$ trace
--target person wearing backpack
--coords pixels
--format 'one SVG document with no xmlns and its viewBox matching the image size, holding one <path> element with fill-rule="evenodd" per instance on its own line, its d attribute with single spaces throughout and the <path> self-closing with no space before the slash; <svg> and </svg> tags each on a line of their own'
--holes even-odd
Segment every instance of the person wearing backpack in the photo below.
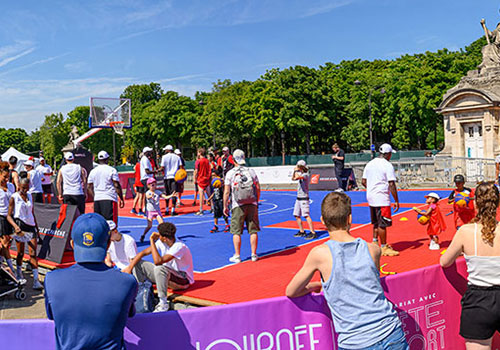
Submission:
<svg viewBox="0 0 500 350">
<path fill-rule="evenodd" d="M 229 216 L 229 198 L 231 194 L 231 224 L 230 231 L 233 236 L 233 241 L 235 252 L 233 256 L 228 259 L 235 264 L 241 262 L 240 250 L 241 246 L 241 237 L 245 223 L 250 236 L 251 252 L 251 260 L 255 262 L 259 259 L 256 253 L 258 240 L 259 223 L 258 212 L 258 204 L 260 196 L 260 186 L 258 178 L 256 174 L 252 169 L 245 167 L 245 154 L 241 149 L 236 149 L 233 153 L 233 158 L 236 166 L 226 174 L 224 185 L 224 214 Z"/>
</svg>

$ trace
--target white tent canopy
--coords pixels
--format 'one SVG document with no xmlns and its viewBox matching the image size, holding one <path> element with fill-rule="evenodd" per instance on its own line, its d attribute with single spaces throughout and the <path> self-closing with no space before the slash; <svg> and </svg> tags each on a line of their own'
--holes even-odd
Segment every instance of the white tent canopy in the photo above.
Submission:
<svg viewBox="0 0 500 350">
<path fill-rule="evenodd" d="M 19 151 L 13 147 L 10 147 L 6 152 L 1 155 L 2 162 L 3 161 L 8 161 L 11 156 L 15 156 L 18 160 L 18 164 L 16 168 L 17 172 L 25 170 L 24 169 L 23 165 L 25 161 L 26 161 L 31 157 Z M 37 163 L 38 165 L 39 159 L 37 158 L 33 158 L 36 167 Z"/>
</svg>

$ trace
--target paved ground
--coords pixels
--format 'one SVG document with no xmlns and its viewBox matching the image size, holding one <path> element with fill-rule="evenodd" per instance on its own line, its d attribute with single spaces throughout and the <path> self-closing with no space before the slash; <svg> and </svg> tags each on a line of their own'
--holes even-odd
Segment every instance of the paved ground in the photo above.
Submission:
<svg viewBox="0 0 500 350">
<path fill-rule="evenodd" d="M 24 301 L 20 301 L 15 298 L 13 293 L 0 299 L 0 320 L 15 319 L 29 319 L 46 318 L 43 291 L 36 291 L 32 289 L 33 280 L 31 272 L 26 272 L 25 270 L 24 275 L 27 280 L 25 291 L 27 293 L 27 297 Z M 171 309 L 178 310 L 193 308 L 198 307 L 184 303 L 171 303 Z M 43 283 L 44 275 L 40 274 L 40 279 Z"/>
<path fill-rule="evenodd" d="M 0 320 L 9 319 L 23 319 L 46 318 L 43 291 L 36 291 L 32 289 L 33 281 L 31 272 L 24 272 L 24 275 L 27 280 L 25 291 L 27 293 L 27 297 L 24 301 L 20 301 L 15 298 L 13 294 L 8 295 L 0 299 Z M 40 279 L 43 283 L 44 276 L 40 274 Z"/>
</svg>

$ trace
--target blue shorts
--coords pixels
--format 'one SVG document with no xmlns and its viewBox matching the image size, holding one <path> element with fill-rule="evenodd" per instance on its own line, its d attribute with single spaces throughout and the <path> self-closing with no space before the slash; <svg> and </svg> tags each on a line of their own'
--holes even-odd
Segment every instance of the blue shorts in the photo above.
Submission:
<svg viewBox="0 0 500 350">
<path fill-rule="evenodd" d="M 370 346 L 357 349 L 360 350 L 408 350 L 410 349 L 401 326 L 399 326 L 394 329 L 395 330 L 384 339 Z M 349 350 L 344 348 L 338 347 L 339 350 Z"/>
</svg>

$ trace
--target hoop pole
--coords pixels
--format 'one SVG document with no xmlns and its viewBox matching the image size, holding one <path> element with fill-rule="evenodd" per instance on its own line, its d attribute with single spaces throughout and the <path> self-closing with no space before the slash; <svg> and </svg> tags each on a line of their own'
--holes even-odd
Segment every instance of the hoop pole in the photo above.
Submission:
<svg viewBox="0 0 500 350">
<path fill-rule="evenodd" d="M 99 128 L 92 128 L 85 133 L 79 137 L 77 139 L 73 140 L 73 144 L 76 146 L 77 144 L 82 142 L 91 136 L 103 129 Z"/>
<path fill-rule="evenodd" d="M 116 166 L 116 147 L 115 134 L 117 133 L 113 132 L 113 165 Z"/>
</svg>

